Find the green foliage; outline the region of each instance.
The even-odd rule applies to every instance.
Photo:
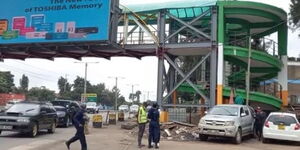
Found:
[[[68,82],[66,78],[60,77],[60,79],[58,81],[59,94],[58,98],[63,99],[71,99],[71,91],[72,85]]]
[[[9,72],[0,72],[0,93],[8,93],[13,91],[15,85],[14,84],[14,78],[13,80],[14,75],[13,75]]]
[[[29,80],[27,76],[23,74],[21,79],[20,80],[20,88],[19,89],[21,93],[27,93],[28,92]]]
[[[44,87],[37,87],[31,88],[28,92],[27,99],[31,100],[42,101],[51,101],[55,99],[55,91],[52,91],[43,86]]]
[[[300,27],[300,0],[291,0],[290,11],[291,19],[290,24],[292,24],[295,29],[299,29]]]

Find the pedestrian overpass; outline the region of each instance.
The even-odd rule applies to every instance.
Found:
[[[287,72],[287,15],[285,11],[279,8],[261,3],[240,1],[195,0],[187,1],[182,0],[173,2],[131,5],[126,6],[119,4],[119,0],[110,0],[108,39],[104,40],[71,41],[59,40],[55,42],[9,43],[1,41],[0,46],[0,59],[18,59],[39,58],[52,60],[59,57],[79,59],[83,57],[96,57],[108,59],[112,57],[128,57],[139,58],[150,56],[156,56],[158,61],[157,101],[163,108],[174,107],[211,107],[217,104],[227,103],[231,95],[231,89],[235,89],[236,93],[249,101],[249,105],[263,105],[266,110],[277,110],[288,105]],[[199,96],[194,103],[179,102],[177,93],[189,92]],[[273,86],[271,92],[265,89],[261,90],[264,81],[278,77],[278,83]],[[180,59],[193,59],[194,68],[183,69]],[[266,37],[274,33],[279,34],[276,42]],[[196,73],[200,78],[190,78]],[[97,20],[102,18],[93,18]]]

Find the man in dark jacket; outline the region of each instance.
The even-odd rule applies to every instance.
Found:
[[[153,146],[152,147],[152,142],[156,143],[155,144],[155,148],[158,149],[158,144],[160,140],[160,126],[159,122],[160,114],[158,110],[158,106],[157,103],[154,103],[151,109],[149,110],[148,115],[148,119],[150,120],[149,129],[148,146],[148,148],[152,148]]]
[[[265,112],[263,111],[262,110],[260,107],[257,107],[256,113],[255,124],[255,132],[257,136],[259,141],[261,140],[262,133],[263,127],[266,117],[267,117]]]
[[[68,149],[69,150],[70,150],[70,144],[78,140],[80,140],[81,146],[81,150],[87,150],[87,145],[85,136],[84,131],[84,127],[85,123],[84,114],[86,107],[87,106],[83,104],[82,106],[81,104],[81,109],[78,110],[73,118],[73,122],[76,129],[76,133],[75,136],[70,139],[65,143]]]

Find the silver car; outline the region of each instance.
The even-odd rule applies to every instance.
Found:
[[[240,144],[242,140],[242,137],[248,135],[253,135],[254,122],[255,120],[254,116],[254,112],[252,108],[248,106],[242,105],[218,105],[214,107],[201,119],[198,125],[200,132],[200,140],[205,141],[207,140],[209,136],[225,137],[229,137],[233,138],[235,143]]]

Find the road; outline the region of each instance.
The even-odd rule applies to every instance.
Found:
[[[206,142],[195,141],[193,142],[179,142],[163,140],[161,141],[160,148],[162,150],[176,150],[191,149],[220,150],[220,149],[225,150],[284,150],[299,150],[299,144],[293,142],[289,142],[275,141],[270,144],[264,144],[259,141],[255,139],[245,139],[242,144],[238,145],[232,144],[231,140],[221,139],[215,139],[213,138]],[[25,137],[27,136],[9,132],[4,132],[0,137],[0,149],[4,150],[62,150],[66,149],[64,144],[65,140],[71,137],[75,133],[75,129],[72,127],[67,128],[58,128],[54,134],[49,134],[45,132],[41,132],[36,138]],[[136,140],[136,136],[132,131],[124,130],[120,130],[120,124],[116,125],[112,125],[106,126],[101,129],[90,128],[90,133],[87,137],[88,146],[89,150],[97,150],[101,149],[110,150],[137,150]],[[78,142],[72,145],[72,150],[80,150],[80,146]],[[144,138],[143,142],[146,146],[148,140]],[[149,149],[145,147],[141,149],[143,150]],[[103,115],[103,116],[105,121],[105,115]]]

